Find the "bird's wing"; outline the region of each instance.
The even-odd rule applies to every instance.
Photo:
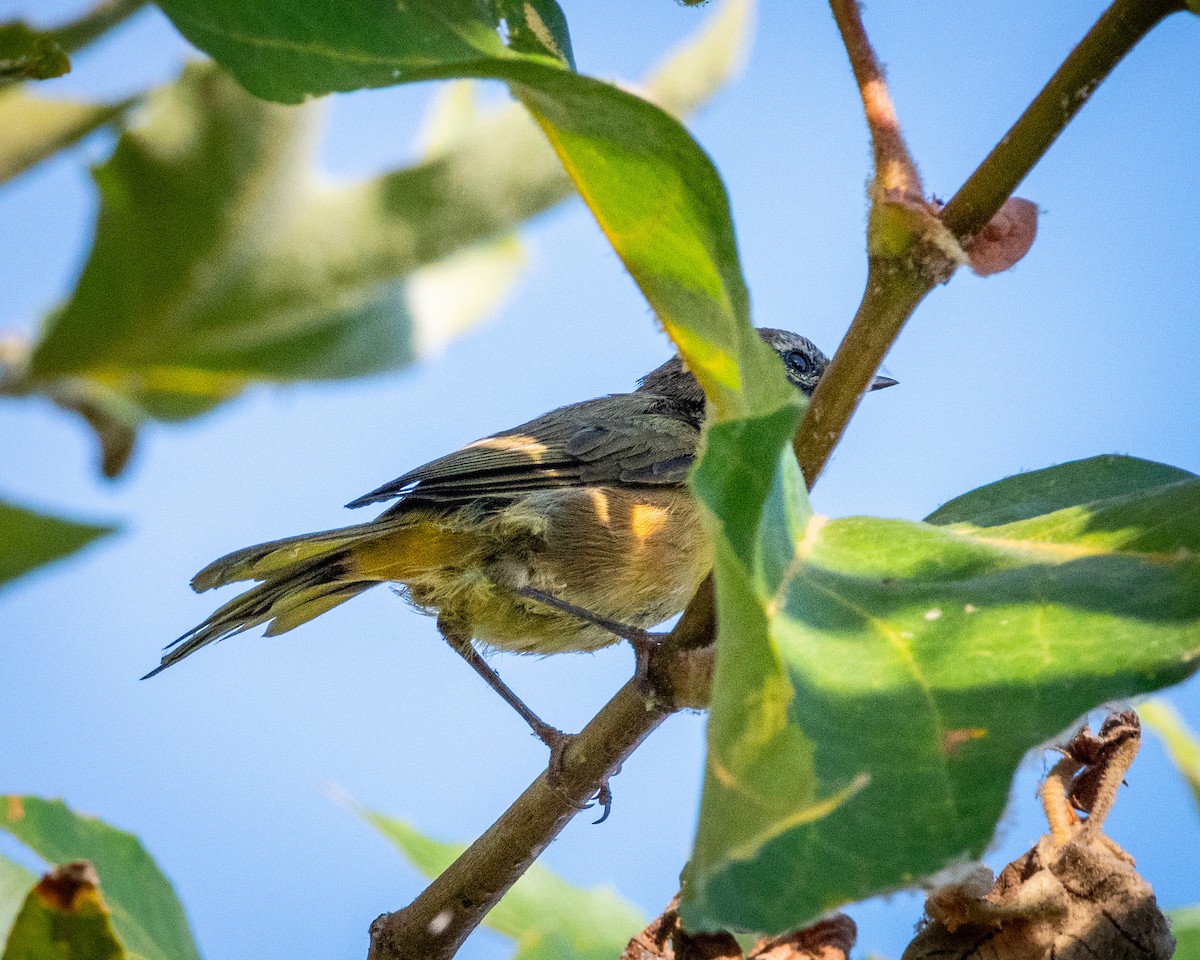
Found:
[[[673,414],[663,398],[644,393],[614,395],[564,407],[515,428],[476,441],[455,452],[420,467],[349,503],[350,508],[402,497],[416,501],[453,502],[493,496],[512,496],[541,489],[618,483],[656,485],[683,483],[695,453],[700,428],[692,421]]]

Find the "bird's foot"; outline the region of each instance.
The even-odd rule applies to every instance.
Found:
[[[602,814],[595,824],[603,823],[611,813],[612,793],[607,781],[601,784],[591,802],[580,802],[568,797],[561,787],[561,782],[564,775],[566,752],[578,735],[566,733],[541,721],[533,728],[533,732],[550,750],[550,758],[547,770],[547,784],[568,800],[572,806],[579,810],[589,809],[597,803],[603,808]]]

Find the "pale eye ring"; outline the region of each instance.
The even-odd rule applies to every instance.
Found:
[[[794,349],[787,352],[784,356],[784,361],[789,369],[798,374],[804,374],[809,372],[812,364],[810,359],[802,350]]]

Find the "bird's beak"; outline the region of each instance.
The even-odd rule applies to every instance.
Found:
[[[897,385],[899,381],[890,377],[882,376],[876,376],[869,386],[870,391],[878,390]]]

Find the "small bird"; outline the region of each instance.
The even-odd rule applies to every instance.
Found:
[[[683,609],[711,568],[712,559],[697,507],[686,485],[705,417],[705,397],[697,381],[677,355],[642,378],[636,390],[564,406],[517,427],[486,437],[411,471],[348,504],[352,508],[395,501],[371,522],[259,544],[230,553],[201,570],[191,582],[197,592],[245,580],[260,581],[172,643],[149,678],[211,643],[265,623],[267,637],[285,633],[380,583],[394,583],[419,610],[437,615],[441,633],[554,750],[566,736],[534,715],[484,661],[475,645],[538,654],[599,649],[668,619]],[[810,395],[829,361],[809,339],[784,330],[760,329],[760,336],[779,354],[790,383]],[[870,389],[892,386],[896,381],[877,376]]]

